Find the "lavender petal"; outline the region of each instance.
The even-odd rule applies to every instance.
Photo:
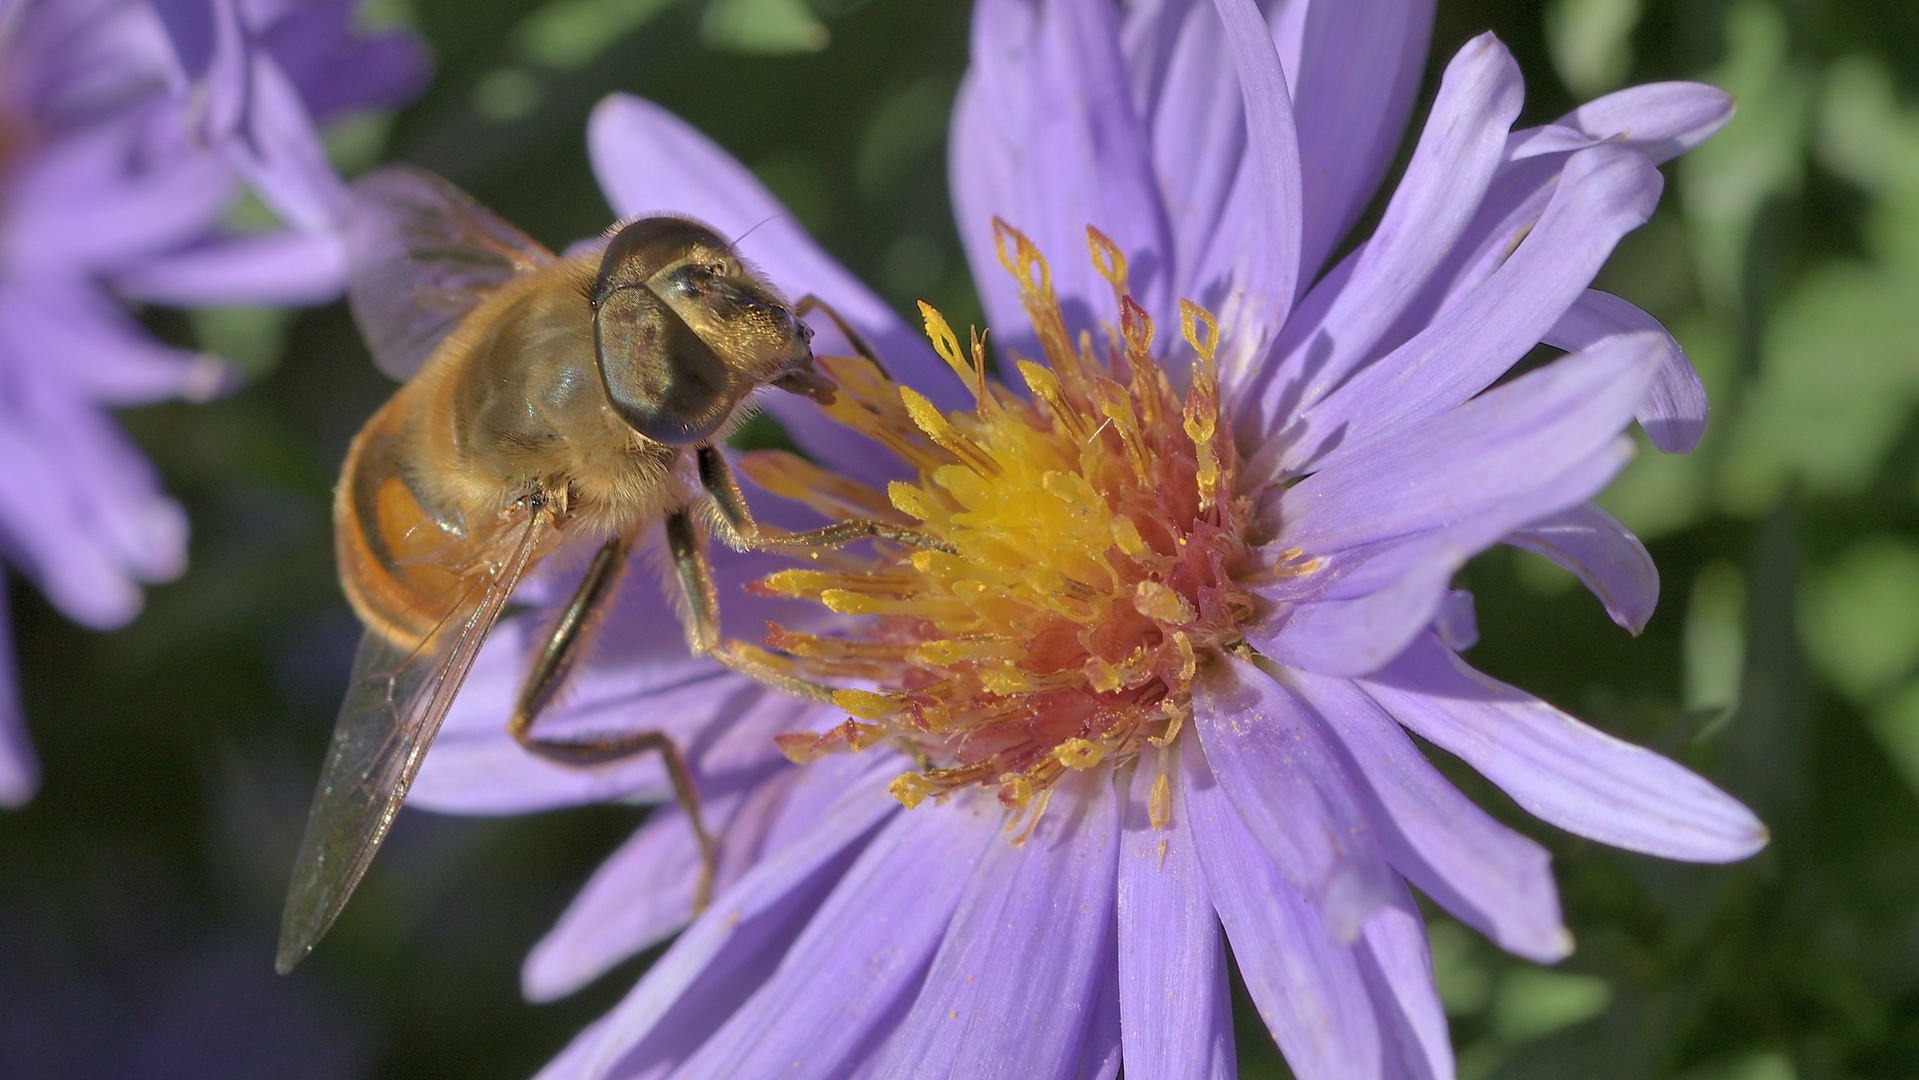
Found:
[[[1322,0],[1307,7],[1293,95],[1298,120],[1302,190],[1301,284],[1308,283],[1366,206],[1398,147],[1419,88],[1429,44],[1435,4],[1432,0]]]
[[[1209,889],[1242,976],[1266,1026],[1299,1080],[1371,1080],[1389,1075],[1379,1020],[1352,949],[1335,942],[1317,915],[1273,865],[1207,767],[1207,756],[1188,738],[1181,741],[1186,784],[1173,812],[1190,820]]]
[[[30,278],[33,272],[71,275],[75,267],[110,271],[199,235],[232,199],[238,184],[232,168],[217,155],[189,148],[178,131],[169,101],[155,100],[150,104],[61,135],[22,160],[9,179],[9,217],[0,248],[8,264]]]
[[[878,1075],[916,1080],[993,1075],[1016,1061],[1024,1075],[1042,1080],[1067,1080],[1075,1074],[1089,1021],[1083,1010],[1063,1011],[1061,1002],[1086,1002],[1115,963],[1113,915],[1119,820],[1110,770],[1096,769],[1063,778],[1054,789],[1047,814],[1022,847],[1000,838],[990,844],[960,903],[916,1001],[879,1056]]]
[[[886,1032],[882,1024],[913,998],[979,864],[994,846],[1006,844],[997,827],[999,815],[980,807],[949,805],[897,813],[862,853],[762,987],[674,1075],[687,1078],[721,1076],[779,1076],[799,1080],[838,1077]]]
[[[1125,811],[1118,876],[1118,996],[1127,1075],[1137,1080],[1232,1080],[1237,1074],[1229,991],[1221,931],[1200,865],[1192,823],[1184,814],[1174,814],[1162,828],[1153,826],[1151,811],[1156,783],[1164,776],[1171,807],[1179,806],[1183,779],[1176,751],[1144,752],[1133,772]]]
[[[1194,724],[1212,771],[1264,851],[1292,887],[1312,903],[1334,937],[1347,943],[1356,938],[1365,919],[1386,898],[1390,877],[1359,796],[1321,718],[1267,674],[1244,660],[1227,656],[1202,673],[1193,694]]]
[[[1380,436],[1464,401],[1491,384],[1539,340],[1582,293],[1621,236],[1645,222],[1657,200],[1662,180],[1643,156],[1617,147],[1601,145],[1572,155],[1548,207],[1508,260],[1476,289],[1411,340],[1363,370],[1307,412],[1289,439],[1284,461],[1293,470],[1314,462],[1321,468],[1364,449]]]
[[[685,1059],[754,992],[803,929],[871,831],[899,808],[883,791],[899,766],[888,757],[864,772],[800,840],[758,863],[708,907],[648,971],[637,986],[605,1017],[577,1037],[571,1047],[539,1074],[542,1080],[586,1080],[668,1066]]]
[[[1508,536],[1505,542],[1537,553],[1574,572],[1600,600],[1614,622],[1634,634],[1641,632],[1655,609],[1659,593],[1658,569],[1642,543],[1614,517],[1594,503],[1585,503],[1523,527]]]
[[[111,276],[116,290],[129,298],[176,306],[310,305],[338,298],[347,274],[344,245],[332,234],[282,231],[256,236],[215,239],[152,258]]]
[[[1731,120],[1735,104],[1733,96],[1714,86],[1696,82],[1660,82],[1633,86],[1604,96],[1581,106],[1557,121],[1557,125],[1577,130],[1596,140],[1618,139],[1627,147],[1640,152],[1658,165],[1703,143]]]
[[[1556,961],[1570,952],[1570,939],[1563,926],[1549,855],[1543,847],[1495,821],[1466,798],[1430,764],[1392,718],[1351,681],[1296,672],[1294,677],[1299,690],[1334,730],[1357,766],[1370,817],[1377,824],[1380,843],[1392,867],[1455,917],[1481,931],[1506,950],[1543,964]]]
[[[1363,455],[1344,458],[1285,491],[1276,504],[1282,528],[1274,544],[1314,554],[1328,553],[1423,532],[1475,516],[1534,491],[1609,444],[1628,421],[1663,357],[1660,337],[1649,333],[1609,340],[1589,352],[1575,354],[1432,417],[1378,438]]]
[[[1154,174],[1146,130],[1138,114],[1119,40],[1119,9],[1098,0],[986,0],[976,7],[972,24],[972,68],[953,117],[953,196],[959,230],[993,328],[1017,350],[1035,356],[1013,278],[999,264],[992,223],[996,215],[1030,237],[1048,261],[1051,279],[1071,330],[1096,329],[1099,319],[1111,320],[1111,289],[1086,258],[1086,227],[1093,226],[1112,238],[1129,259],[1131,290],[1149,310],[1163,310],[1172,299],[1173,248]]]
[[[1536,816],[1563,829],[1617,847],[1684,861],[1729,862],[1748,857],[1767,843],[1767,830],[1747,808],[1692,772],[1666,758],[1603,733],[1533,697],[1480,674],[1429,637],[1422,639],[1362,686],[1401,723],[1470,764]]]
[[[522,994],[530,1002],[548,1002],[569,995],[628,958],[668,938],[691,921],[701,859],[698,843],[684,813],[675,804],[656,808],[637,832],[603,861],[552,929],[532,948],[521,969]],[[723,837],[740,808],[742,797],[737,790],[719,798],[703,798],[704,825]],[[716,890],[727,883],[715,880]]]
[[[1222,386],[1241,384],[1270,347],[1291,310],[1300,275],[1303,210],[1299,139],[1284,69],[1267,24],[1252,0],[1215,0],[1240,83],[1246,123],[1246,155],[1214,243],[1189,279],[1202,294],[1211,281],[1231,282],[1230,301],[1219,310],[1222,349],[1220,364]]]
[[[1369,920],[1356,952],[1363,976],[1397,1048],[1399,1061],[1412,1080],[1453,1080],[1454,1059],[1445,1013],[1438,995],[1425,925],[1415,902],[1403,884],[1396,882],[1393,899]]]
[[[1276,429],[1288,416],[1319,401],[1371,355],[1373,348],[1473,218],[1482,196],[1504,156],[1506,135],[1524,100],[1523,80],[1507,49],[1491,34],[1483,34],[1463,47],[1450,63],[1414,155],[1375,233],[1360,249],[1347,273],[1317,285],[1282,333],[1275,362],[1257,384],[1248,387],[1250,407],[1235,411],[1253,431]]]
[[[1376,670],[1437,618],[1447,598],[1449,577],[1472,556],[1524,524],[1556,514],[1588,499],[1607,484],[1632,457],[1633,443],[1622,436],[1584,461],[1525,495],[1435,532],[1331,556],[1320,571],[1287,585],[1255,589],[1275,603],[1271,616],[1246,624],[1246,637],[1258,650],[1280,663],[1328,675],[1357,676]],[[1320,586],[1320,597],[1284,602],[1283,593]]]
[[[1542,340],[1547,344],[1570,351],[1583,350],[1618,335],[1651,332],[1661,336],[1665,352],[1659,371],[1635,415],[1656,447],[1667,453],[1690,453],[1703,437],[1708,411],[1707,391],[1682,348],[1657,320],[1618,296],[1587,289]]]

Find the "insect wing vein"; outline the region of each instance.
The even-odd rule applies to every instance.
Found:
[[[446,612],[420,643],[395,642],[372,630],[363,636],[311,810],[283,916],[277,969],[287,972],[305,956],[334,921],[378,850],[433,740],[491,628],[550,526],[549,515],[536,511],[520,529],[502,529],[501,545],[511,544],[508,555],[491,574],[474,574],[444,594]]]
[[[396,379],[409,379],[426,361],[440,341],[487,295],[517,275],[554,262],[552,253],[439,177],[413,167],[391,166],[371,172],[353,184],[353,206],[347,232],[349,297],[353,315],[381,370]]]

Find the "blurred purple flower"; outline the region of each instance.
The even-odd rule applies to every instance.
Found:
[[[398,34],[362,39],[349,29],[356,5],[348,0],[168,0],[7,0],[0,4],[0,463],[0,556],[34,580],[56,606],[81,624],[104,629],[126,624],[142,606],[140,583],[170,580],[185,568],[187,523],[179,506],[161,493],[154,471],[114,424],[109,409],[177,397],[202,401],[234,387],[234,373],[219,359],[169,348],[147,336],[120,301],[196,306],[316,303],[341,292],[345,262],[332,226],[345,194],[321,149],[313,126],[356,110],[396,106],[424,85],[425,55],[411,38]],[[0,639],[0,805],[22,804],[37,786],[37,770],[20,716],[8,637]],[[294,229],[242,234],[221,227],[245,180]]]
[[[1546,850],[1470,804],[1421,754],[1406,728],[1460,757],[1546,822],[1627,850],[1707,863],[1745,858],[1767,841],[1752,813],[1696,775],[1472,670],[1456,654],[1475,638],[1469,597],[1448,587],[1467,558],[1499,541],[1537,550],[1581,575],[1620,626],[1640,630],[1657,602],[1657,572],[1639,541],[1590,501],[1631,454],[1621,431],[1636,417],[1661,450],[1691,450],[1705,424],[1705,396],[1682,351],[1649,315],[1587,287],[1621,236],[1647,221],[1662,187],[1656,164],[1702,142],[1731,115],[1726,95],[1696,83],[1641,86],[1598,100],[1550,125],[1513,132],[1524,93],[1516,64],[1489,34],[1454,56],[1411,160],[1375,233],[1334,266],[1324,265],[1381,180],[1411,108],[1431,30],[1430,0],[1291,4],[981,0],[949,145],[956,212],[995,335],[1010,353],[1070,367],[1078,334],[1127,339],[1189,298],[1219,313],[1217,395],[1238,450],[1220,465],[1244,503],[1218,500],[1126,566],[1170,565],[1201,544],[1241,545],[1230,578],[1147,577],[1135,606],[1154,627],[1085,657],[1086,670],[1037,666],[1038,640],[991,638],[1013,657],[995,685],[936,632],[949,617],[899,600],[923,626],[873,640],[919,642],[892,669],[862,653],[878,692],[842,699],[871,726],[841,727],[847,712],[784,699],[683,655],[677,624],[659,598],[631,589],[567,708],[541,721],[555,732],[663,728],[686,744],[723,840],[718,894],[617,1008],[578,1037],[543,1077],[1114,1076],[1234,1076],[1226,941],[1269,1030],[1302,1080],[1454,1074],[1414,887],[1512,953],[1549,963],[1569,952]],[[673,208],[715,223],[790,292],[820,294],[875,343],[891,371],[989,449],[997,433],[938,357],[807,237],[740,165],[655,105],[615,96],[594,114],[589,147],[603,187],[620,215]],[[483,814],[665,793],[657,762],[568,771],[524,756],[501,730],[532,621],[504,624],[464,690],[411,795],[416,805]],[[698,865],[690,829],[668,808],[609,860],[526,963],[525,990],[536,1000],[565,994],[686,924]],[[1203,333],[1159,335],[1149,357],[1192,393],[1183,422],[1138,395],[1104,415],[1187,457],[1146,456],[1162,492],[1190,490],[1212,443]],[[815,461],[883,491],[891,479],[920,484],[893,499],[933,531],[946,481],[906,466],[801,401],[766,401]],[[1128,727],[1049,734],[1047,694],[1093,693],[1116,710],[1173,703]],[[1089,223],[1113,238],[1138,308],[1115,314],[1108,279],[1077,257]],[[881,746],[783,767],[766,736],[799,729]],[[979,701],[1029,703],[1017,727],[976,725],[958,750],[936,738]],[[1007,456],[984,490],[1044,506]],[[1542,340],[1573,354],[1494,387]],[[1035,574],[1007,579],[1005,597],[1064,578],[1032,555]],[[1009,246],[994,217],[1026,229],[1050,264]],[[1007,843],[1005,804],[1036,824],[1025,843]],[[785,626],[862,633],[859,619],[817,617]],[[1098,668],[1137,644],[1142,667],[1125,677]],[[839,611],[859,596],[856,563],[836,577]],[[967,524],[942,521],[938,534],[965,552]],[[1166,661],[1175,637],[1196,650],[1185,666]],[[896,737],[915,742],[919,760],[885,749]],[[946,710],[915,728],[911,709]]]

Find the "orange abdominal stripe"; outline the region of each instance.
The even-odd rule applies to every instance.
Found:
[[[834,551],[754,584],[763,594],[814,598],[836,613],[866,616],[853,637],[821,637],[773,627],[767,644],[785,655],[769,660],[802,677],[826,681],[860,680],[878,689],[838,691],[834,699],[851,717],[830,731],[782,736],[781,745],[795,761],[887,741],[907,748],[922,765],[893,783],[892,793],[906,806],[970,785],[991,785],[1009,810],[1044,807],[1044,793],[1065,771],[1123,760],[1175,739],[1190,711],[1190,684],[1206,655],[1236,641],[1254,603],[1233,576],[1246,566],[1246,503],[1232,497],[1234,452],[1220,404],[1215,363],[1218,327],[1206,310],[1182,301],[1182,330],[1197,359],[1183,401],[1152,356],[1154,323],[1126,291],[1126,261],[1110,239],[1088,228],[1093,264],[1113,286],[1121,320],[1102,347],[1086,332],[1074,343],[1063,321],[1045,261],[1027,237],[995,220],[1000,259],[1017,280],[1047,364],[1016,359],[1030,398],[987,379],[983,335],[964,353],[942,315],[922,302],[928,337],[976,398],[974,410],[942,415],[926,398],[859,359],[820,358],[842,392],[827,410],[836,420],[887,446],[917,472],[917,483],[894,482],[883,495],[778,451],[748,454],[741,467],[762,486],[833,516],[877,516],[936,537],[946,551],[877,543],[870,558]]]

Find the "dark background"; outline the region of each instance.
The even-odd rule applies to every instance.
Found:
[[[1468,569],[1483,632],[1475,664],[1703,771],[1754,807],[1774,830],[1770,849],[1738,867],[1685,867],[1612,851],[1535,824],[1475,776],[1441,762],[1477,800],[1551,847],[1578,952],[1550,971],[1507,957],[1447,919],[1433,919],[1434,953],[1465,1077],[1683,1077],[1716,1080],[1919,1076],[1919,430],[1910,420],[1919,385],[1919,7],[1906,0],[1441,0],[1426,90],[1463,40],[1491,28],[1513,49],[1528,77],[1527,124],[1629,81],[1704,77],[1740,95],[1740,118],[1710,146],[1671,167],[1660,215],[1624,245],[1601,282],[1668,321],[1715,392],[1708,442],[1688,460],[1644,454],[1605,501],[1647,539],[1664,576],[1664,604],[1642,637],[1629,638],[1566,576],[1534,557],[1495,550]],[[148,312],[162,336],[223,351],[249,367],[251,384],[228,401],[138,409],[122,417],[193,518],[192,567],[123,632],[103,636],[70,625],[15,576],[10,593],[26,708],[46,779],[35,803],[0,815],[0,1074],[25,1077],[527,1077],[627,990],[650,954],[559,1004],[528,1006],[517,995],[519,961],[643,810],[615,805],[493,821],[408,813],[342,921],[313,959],[288,979],[270,972],[283,887],[358,630],[337,592],[328,537],[328,494],[348,438],[393,387],[374,371],[340,304],[313,311]],[[371,13],[411,23],[437,53],[429,94],[393,119],[352,122],[332,138],[343,169],[392,158],[438,170],[553,248],[600,231],[610,218],[583,157],[586,112],[605,92],[627,90],[666,104],[749,164],[836,255],[903,309],[925,296],[960,325],[979,316],[947,208],[945,115],[965,60],[967,4],[916,0],[558,0],[552,4],[417,0]],[[1242,1074],[1285,1075],[1242,994]]]

